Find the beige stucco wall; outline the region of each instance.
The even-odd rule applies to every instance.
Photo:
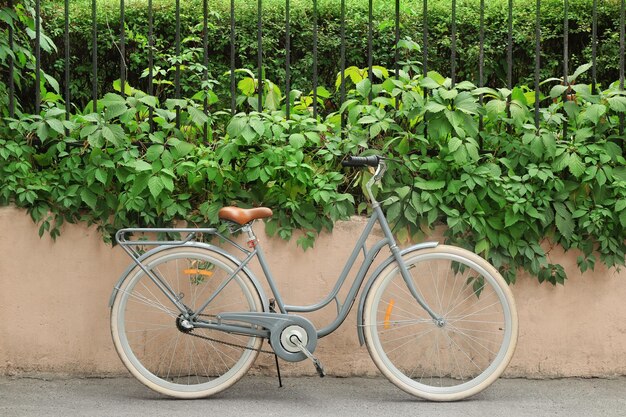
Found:
[[[6,207],[0,209],[0,374],[49,373],[76,375],[113,375],[125,372],[113,348],[110,336],[108,299],[113,286],[129,261],[121,249],[104,245],[97,230],[80,225],[66,225],[55,243],[48,236],[38,237],[37,228],[23,210]],[[559,260],[566,268],[569,278],[565,286],[540,285],[533,277],[521,276],[512,288],[517,301],[520,319],[520,334],[517,351],[507,371],[508,376],[542,377],[626,375],[626,271],[609,270],[599,265],[594,272],[580,273],[576,266],[576,252],[565,255],[558,248],[549,252],[553,261]],[[354,240],[365,224],[361,220],[338,223],[332,235],[324,234],[317,241],[314,249],[304,252],[292,242],[264,238],[263,243],[286,301],[290,304],[317,302],[332,287]],[[373,375],[377,372],[364,347],[359,347],[355,325],[355,310],[338,332],[320,340],[316,353],[331,375]],[[284,363],[280,369],[287,374],[313,374],[313,365]],[[260,355],[256,372],[266,372],[273,367],[273,356]],[[329,323],[335,306],[309,318],[317,324]]]

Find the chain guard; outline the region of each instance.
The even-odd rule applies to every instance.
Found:
[[[317,344],[317,332],[313,324],[307,319],[300,316],[275,313],[270,314],[253,312],[242,312],[238,313],[222,313],[217,316],[218,320],[242,322],[262,327],[268,329],[270,333],[269,340],[275,354],[282,359],[291,362],[298,362],[308,358],[303,352],[295,352],[289,351],[290,346],[284,346],[281,337],[286,330],[290,331],[296,328],[302,333],[306,334],[306,347],[309,352],[314,352]]]

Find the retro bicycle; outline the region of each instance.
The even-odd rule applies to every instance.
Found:
[[[386,170],[386,160],[378,156],[345,158],[343,166],[377,168],[365,188],[372,205],[372,214],[329,295],[315,305],[301,306],[285,304],[252,227],[255,220],[271,217],[272,210],[262,207],[249,209],[223,207],[218,216],[231,225],[231,231],[241,231],[247,239],[248,248],[212,228],[180,228],[174,229],[132,228],[119,230],[115,239],[134,261],[118,281],[110,297],[112,338],[119,357],[135,378],[150,388],[165,395],[181,398],[197,398],[213,395],[231,386],[247,372],[261,351],[271,352],[288,362],[311,360],[320,375],[324,375],[323,367],[314,354],[318,339],[330,334],[342,324],[358,297],[356,329],[360,343],[366,345],[375,364],[392,383],[412,395],[435,401],[451,401],[466,398],[486,388],[501,375],[513,355],[518,335],[518,317],[511,291],[497,270],[481,257],[465,249],[426,241],[404,249],[399,249],[381,206],[374,197],[372,186],[382,178]],[[320,329],[300,314],[320,310],[334,301],[338,314],[333,322]],[[361,251],[364,257],[344,301],[338,295]],[[216,235],[237,250],[239,257],[220,247],[198,241],[202,235]],[[254,258],[258,259],[272,296],[268,298],[249,265]],[[377,223],[384,237],[368,249],[365,242]],[[181,238],[145,240],[136,236],[177,232]],[[385,246],[392,254],[368,274],[374,260]],[[271,350],[263,350],[263,340],[268,340]]]

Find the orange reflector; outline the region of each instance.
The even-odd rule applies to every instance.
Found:
[[[208,277],[212,276],[213,272],[205,270],[197,269],[187,269],[183,270],[183,273],[187,275],[203,275]]]
[[[389,329],[390,327],[390,323],[389,323],[393,307],[395,303],[396,302],[392,299],[391,299],[387,308],[384,320],[384,327],[385,329]]]

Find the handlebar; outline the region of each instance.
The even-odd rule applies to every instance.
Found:
[[[377,155],[368,156],[364,157],[360,156],[349,156],[341,162],[342,166],[347,167],[363,167],[368,166],[373,167],[377,167],[383,158]]]

